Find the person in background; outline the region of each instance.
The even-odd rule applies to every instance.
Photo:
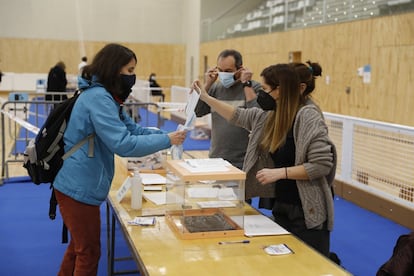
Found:
[[[148,80],[149,81],[149,85],[151,90],[151,95],[154,96],[161,96],[161,101],[164,102],[165,100],[165,95],[162,90],[160,85],[157,82],[156,78],[156,74],[155,73],[151,73]]]
[[[62,61],[58,61],[55,66],[51,68],[48,74],[47,85],[46,93],[47,92],[66,92],[67,81],[66,74],[66,70],[65,72],[66,67],[65,63]],[[58,94],[50,95],[46,95],[46,100],[49,101],[60,101],[65,100],[67,99],[67,95],[63,93],[61,94],[56,93]]]
[[[238,51],[231,49],[226,49],[220,53],[217,59],[217,64],[214,68],[210,68],[205,75],[205,83],[204,88],[210,96],[227,103],[234,107],[239,107],[246,108],[257,107],[256,96],[260,88],[260,84],[252,80],[253,73],[247,68],[243,66],[242,56]],[[201,100],[197,104],[195,111],[197,117],[201,117],[210,113],[212,121],[211,138],[211,145],[209,153],[209,158],[222,158],[228,161],[236,167],[241,169],[243,166],[243,162],[249,138],[249,131],[241,127],[230,124],[206,103]]]
[[[280,225],[325,256],[329,257],[330,237],[330,232],[333,228],[334,216],[333,198],[331,189],[336,170],[336,149],[328,135],[328,130],[320,109],[308,97],[307,85],[299,79],[299,75],[292,64],[276,64],[266,68],[261,72],[263,90],[259,92],[257,101],[261,108],[236,108],[212,97],[201,87],[199,81],[194,82],[192,88],[199,91],[201,100],[208,104],[225,119],[234,124],[245,128],[251,132],[243,169],[247,173],[246,180],[246,198],[256,197],[273,198],[272,213],[275,221]],[[309,81],[313,78],[312,71],[317,71],[316,65],[311,62],[312,66],[301,66],[308,71]]]
[[[81,61],[78,65],[78,75],[81,76],[82,74],[83,66],[84,68],[87,64],[87,58],[88,57],[84,56],[81,59]]]
[[[142,127],[134,122],[123,109],[123,103],[130,93],[136,79],[135,71],[137,60],[135,53],[129,49],[119,44],[108,44],[97,53],[90,65],[85,66],[79,81],[79,87],[83,90],[75,104],[66,130],[64,134],[65,151],[69,150],[77,143],[89,135],[94,133],[93,150],[93,157],[89,157],[88,150],[90,146],[88,142],[76,151],[65,160],[53,183],[55,193],[63,220],[71,235],[71,239],[62,261],[58,275],[97,275],[98,265],[101,253],[100,235],[101,231],[100,218],[100,206],[105,200],[109,192],[114,174],[114,154],[123,157],[139,157],[151,154],[175,145],[182,144],[186,136],[185,131],[177,131],[169,133],[156,129]]]

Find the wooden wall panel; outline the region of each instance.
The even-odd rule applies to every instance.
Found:
[[[80,61],[79,50],[80,45],[78,41],[67,41],[24,39],[12,39],[2,38],[0,41],[0,68],[3,72],[26,73],[47,73],[51,67],[61,60],[65,62],[66,66],[66,70],[68,74],[77,74],[78,66]],[[164,87],[169,87],[172,85],[185,85],[185,45],[162,44],[121,43],[130,48],[136,53],[138,60],[136,72],[138,78],[147,80],[150,73],[155,72],[159,76],[167,76],[158,82]],[[90,62],[96,53],[108,43],[106,42],[84,42],[84,47]],[[169,90],[165,90],[167,98],[169,98]]]
[[[234,48],[240,51],[245,58],[245,64],[254,71],[254,79],[260,80],[259,76],[262,69],[270,64],[287,62],[289,51],[302,51],[302,61],[309,59],[320,63],[323,69],[323,76],[317,80],[317,88],[313,96],[321,106],[324,111],[405,125],[414,126],[414,116],[409,115],[413,105],[414,87],[414,13],[408,13],[399,15],[328,25],[304,29],[248,37],[224,40],[202,43],[200,49],[200,58],[207,56],[212,65],[219,52],[226,48]],[[363,78],[357,75],[357,70],[365,65],[371,65],[371,82],[367,84],[363,83]],[[351,93],[345,93],[349,86]],[[328,83],[326,77],[330,77]],[[204,68],[200,67],[201,73]]]

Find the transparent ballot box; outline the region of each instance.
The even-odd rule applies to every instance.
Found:
[[[175,233],[182,239],[192,239],[229,236],[240,236],[244,235],[244,213],[245,173],[222,159],[189,159],[187,160],[168,160],[166,165],[167,171],[166,200],[167,204],[166,213],[166,221]]]

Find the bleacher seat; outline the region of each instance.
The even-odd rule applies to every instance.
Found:
[[[387,9],[397,11],[404,8],[408,5],[410,9],[414,9],[414,0],[290,0],[286,2],[285,0],[266,0],[252,11],[248,12],[244,18],[237,23],[227,29],[227,31],[220,38],[235,37],[253,34],[263,33],[269,30],[273,31],[288,28],[301,28],[316,25],[341,22],[362,19],[385,14]],[[286,8],[288,12],[286,18]]]

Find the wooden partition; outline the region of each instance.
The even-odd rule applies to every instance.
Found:
[[[47,74],[50,68],[54,66],[60,60],[66,64],[66,70],[67,74],[77,74],[79,64],[81,60],[80,49],[80,43],[76,41],[25,39],[3,38],[0,41],[0,70],[4,72],[25,73],[43,73]],[[121,43],[135,52],[138,58],[138,62],[136,72],[138,78],[147,80],[152,71],[159,76],[165,76],[159,82],[164,87],[171,87],[171,85],[184,85],[185,81],[185,45],[175,44],[154,44],[132,43]],[[86,54],[90,62],[95,54],[109,42],[84,42]],[[165,90],[167,100],[169,97],[169,90]]]
[[[259,80],[262,69],[272,64],[289,62],[289,52],[301,52],[302,62],[309,60],[320,63],[323,69],[323,76],[317,80],[317,88],[313,95],[324,111],[328,112],[405,125],[414,126],[414,117],[410,111],[414,103],[414,13],[405,14],[322,26],[254,36],[202,43],[200,50],[200,76],[202,80],[205,63],[209,66],[215,66],[217,57],[220,51],[227,48],[233,48],[238,50],[242,53],[245,66],[253,70],[254,74],[254,79]],[[363,83],[363,78],[358,75],[358,69],[366,65],[371,65],[371,83]]]

